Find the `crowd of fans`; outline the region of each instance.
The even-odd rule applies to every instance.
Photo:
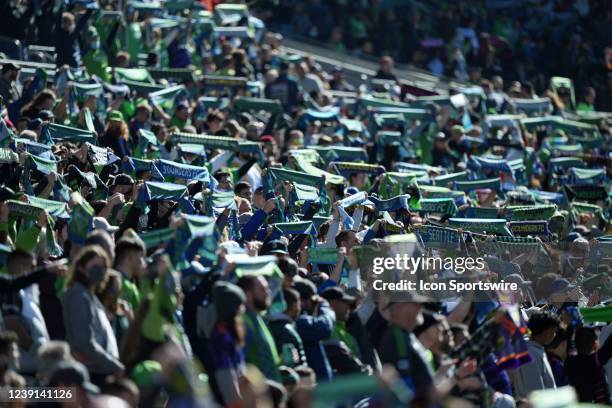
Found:
[[[578,89],[597,86],[597,91],[607,93],[607,97],[599,99],[598,110],[609,111],[611,106],[610,89],[605,86],[605,74],[611,63],[604,50],[610,45],[612,15],[607,1],[577,0],[509,1],[505,0],[461,1],[434,0],[430,1],[377,1],[307,0],[303,1],[265,1],[258,7],[282,33],[316,40],[344,54],[374,58],[390,55],[398,62],[463,81],[473,81],[498,75],[509,81],[530,82],[540,94],[548,87],[548,79],[555,74],[573,78]]]
[[[264,22],[291,12],[293,27],[326,39],[328,35],[342,48],[334,21],[350,27],[350,49],[363,48],[370,39],[400,60],[410,61],[419,48],[416,31],[401,48],[403,24],[391,8],[373,8],[366,2],[296,2],[293,9],[280,2],[277,16],[258,3],[256,19],[245,5],[187,1],[147,2],[11,0],[2,6],[0,32],[22,42],[21,56],[2,59],[0,121],[0,387],[21,388],[39,386],[74,390],[71,403],[81,407],[222,406],[234,407],[385,406],[447,406],[538,407],[551,400],[566,408],[579,402],[611,405],[612,373],[612,307],[607,305],[612,292],[611,115],[600,108],[612,88],[612,76],[606,84],[607,94],[586,86],[589,78],[556,76],[534,59],[522,68],[504,63],[447,96],[401,85],[394,74],[394,57],[385,55],[375,76],[360,84],[349,83],[341,65],[326,73],[314,58],[285,53],[281,35],[267,30]],[[440,2],[436,13],[409,13],[415,31],[433,17],[449,21],[432,23],[447,44],[459,26],[467,42],[485,47],[480,28],[485,14],[473,14],[461,3]],[[376,289],[380,279],[388,286],[405,282],[514,283],[511,290],[451,292]],[[510,51],[532,40],[518,29],[530,25],[502,13],[501,20],[488,20]],[[571,22],[574,8],[581,18],[609,19],[609,13],[594,14],[594,1],[558,3],[538,24],[554,28],[562,6]],[[375,259],[403,257],[446,260],[412,270],[386,267],[382,274],[374,270]],[[524,81],[532,69],[545,76],[545,90]],[[564,64],[560,55],[549,55],[549,62],[580,71],[581,63]],[[370,25],[364,15],[379,11],[385,24]],[[539,39],[550,53],[557,42],[545,36]],[[480,267],[466,267],[466,258],[483,259]],[[32,43],[56,48],[27,49]]]

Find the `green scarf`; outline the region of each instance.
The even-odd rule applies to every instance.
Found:
[[[414,208],[422,213],[428,214],[433,213],[438,213],[446,215],[454,216],[457,211],[457,207],[454,199],[450,198],[435,198],[433,199],[420,199],[418,202],[418,208]]]
[[[499,217],[499,209],[494,207],[469,207],[466,211],[467,218],[495,219]]]
[[[338,174],[340,174],[346,177],[353,173],[363,173],[371,175],[375,175],[380,174],[384,171],[384,167],[376,165],[363,163],[343,162],[334,162],[334,166]]]
[[[299,221],[301,222],[296,222],[278,223],[272,224],[273,227],[278,229],[285,235],[291,234],[296,235],[308,234],[311,235],[316,235],[316,231],[314,225],[312,221]]]
[[[256,366],[261,370],[265,377],[276,381],[280,381],[280,373],[277,366],[282,362],[278,354],[274,340],[267,326],[261,317],[254,312],[248,311],[244,317],[245,324],[250,334],[250,342],[245,346],[246,361]]]
[[[505,237],[497,236],[492,242],[482,241],[478,243],[478,247],[487,253],[500,253],[498,254],[509,252],[512,254],[529,254],[540,251],[541,245],[535,238],[527,237]]]
[[[274,181],[287,181],[308,186],[320,188],[324,188],[325,179],[319,176],[312,175],[301,171],[289,170],[290,169],[270,167],[269,171]]]
[[[149,96],[152,102],[156,105],[160,107],[165,110],[169,110],[174,108],[174,101],[176,96],[180,93],[185,91],[184,85],[179,85],[167,88],[162,90],[150,93]]]
[[[81,83],[75,82],[73,84],[72,91],[76,99],[80,101],[84,101],[91,97],[100,98],[103,94],[103,85],[95,83],[93,84]]]
[[[72,198],[74,203],[71,214],[71,219],[69,222],[69,227],[68,231],[70,240],[75,243],[81,245],[85,243],[86,236],[93,227],[93,217],[95,213],[94,210],[86,200],[78,193],[73,193]]]
[[[386,172],[381,182],[379,190],[379,194],[382,199],[387,199],[404,193],[405,188],[413,185],[415,180],[418,177],[410,173]]]
[[[461,191],[454,191],[444,187],[423,185],[418,185],[418,187],[421,197],[428,198],[456,198],[460,196],[464,196],[466,194]]]
[[[119,81],[124,80],[153,83],[153,81],[147,69],[143,68],[124,68],[114,67],[115,78]]]
[[[585,323],[606,322],[612,322],[612,306],[600,306],[596,307],[580,308],[579,311],[582,316]]]
[[[267,99],[263,98],[241,97],[237,97],[234,101],[234,107],[238,112],[247,111],[265,111],[271,113],[282,114],[282,106],[278,100]]]
[[[327,172],[315,166],[311,163],[305,160],[300,156],[294,156],[296,166],[300,171],[319,177],[325,176],[325,183],[329,183],[339,185],[346,183],[344,177]]]
[[[451,173],[449,174],[438,176],[434,178],[434,185],[439,186],[447,187],[448,183],[452,183],[458,181],[465,181],[468,174],[466,170],[461,172]]]
[[[89,142],[96,145],[96,139],[93,133],[89,131],[68,126],[52,123],[48,123],[44,125],[41,133],[40,142],[49,145],[56,143],[67,142],[81,143],[82,142]]]
[[[512,211],[511,220],[514,221],[539,220],[549,220],[554,214],[556,210],[556,205],[553,204],[549,205],[521,206],[516,207],[512,206],[507,207],[507,209]]]
[[[123,83],[128,86],[130,90],[138,94],[148,94],[160,91],[166,88],[166,87],[162,85],[152,84],[148,82],[133,81],[129,80],[124,80]]]
[[[567,184],[563,186],[564,188],[564,192],[569,202],[573,201],[575,199],[582,200],[580,201],[596,202],[600,200],[606,200],[608,196],[605,186],[589,185],[567,185]]]
[[[158,247],[160,244],[169,242],[170,240],[174,239],[176,230],[174,228],[168,227],[168,228],[152,230],[144,232],[138,235],[143,241],[147,250]]]
[[[319,195],[316,187],[309,186],[295,183],[293,185],[297,200],[306,201],[316,201],[319,197]]]
[[[310,146],[307,148],[315,150],[320,153],[325,160],[329,162],[332,161],[361,162],[367,161],[368,157],[366,152],[363,148],[357,147],[331,146],[327,147],[317,146]]]
[[[168,80],[172,80],[178,83],[188,81],[194,81],[194,70],[190,68],[162,68],[148,67],[147,70],[149,74],[153,79],[158,80],[164,79]]]
[[[239,140],[229,137],[214,136],[206,135],[182,133],[174,133],[172,136],[172,140],[177,143],[185,143],[202,145],[209,149],[216,149],[232,151],[239,151]]]
[[[146,154],[150,145],[155,147],[159,146],[159,142],[157,138],[154,133],[148,130],[144,129],[139,129],[139,136],[138,143],[134,152],[135,157],[139,159],[147,159]]]
[[[214,218],[197,215],[184,215],[185,223],[179,231],[178,247],[186,249],[189,246],[195,245],[194,249],[201,258],[206,259],[212,262],[216,261],[216,251],[218,244],[218,237],[216,224]],[[191,262],[191,259],[185,259]]]
[[[470,192],[475,190],[484,189],[489,189],[497,191],[501,191],[501,182],[500,178],[494,178],[490,179],[479,180],[469,181],[454,181],[454,189],[465,192]]]
[[[338,263],[338,248],[318,248],[309,248],[308,253],[308,257],[309,263],[315,264],[319,264],[334,265]]]
[[[456,218],[450,218],[449,221],[450,225],[457,228],[462,228],[465,230],[478,233],[486,233],[499,234],[507,236],[511,236],[511,234],[507,227],[507,221],[504,219],[478,219]]]
[[[61,256],[63,251],[56,241],[54,232],[55,222],[54,217],[68,218],[68,215],[65,203],[56,202],[49,200],[39,199],[36,197],[28,196],[29,203],[25,203],[21,201],[13,200],[7,200],[10,216],[13,221],[20,217],[24,218],[30,225],[37,220],[39,212],[46,209],[48,213],[45,237],[45,246],[47,253],[52,256],[57,257]]]

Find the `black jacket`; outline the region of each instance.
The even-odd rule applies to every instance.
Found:
[[[596,352],[588,355],[582,354],[574,355],[568,357],[565,368],[568,376],[569,384],[575,388],[580,402],[594,402],[607,405],[611,405],[611,399],[605,374],[604,366],[612,356],[612,336],[608,338],[601,348]]]

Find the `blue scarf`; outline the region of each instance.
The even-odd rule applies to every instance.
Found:
[[[404,194],[385,200],[379,199],[376,197],[368,197],[368,200],[375,205],[377,211],[382,212],[386,211],[390,212],[395,211],[402,209],[409,210],[409,203],[410,195]]]
[[[210,176],[206,167],[194,166],[161,159],[155,160],[154,164],[164,178],[171,177],[184,179],[201,181],[207,184],[210,182]]]

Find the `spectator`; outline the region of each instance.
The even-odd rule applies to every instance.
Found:
[[[301,312],[300,294],[295,290],[288,288],[283,290],[283,297],[287,305],[286,313],[271,315],[269,318],[269,324],[270,330],[274,338],[277,350],[281,351],[282,365],[289,367],[294,367],[307,364],[306,357],[302,340],[295,328],[295,323]]]
[[[107,375],[123,371],[123,364],[118,360],[119,354],[116,339],[104,308],[94,294],[107,278],[109,263],[107,255],[100,247],[92,246],[83,249],[74,263],[71,275],[67,283],[68,288],[62,299],[64,319],[67,339],[77,359],[84,362],[89,370],[100,384]]]
[[[279,74],[277,78],[270,83],[266,84],[265,93],[266,98],[279,100],[283,106],[285,112],[290,112],[298,102],[299,90],[297,82],[287,76],[290,68],[288,63],[283,61],[279,65]]]
[[[56,62],[59,67],[66,64],[72,67],[77,68],[81,66],[82,57],[79,42],[79,37],[87,22],[93,13],[94,9],[88,9],[75,23],[75,17],[72,13],[66,12],[62,13],[61,18],[61,28],[58,32],[57,43],[56,41],[57,60]]]
[[[515,373],[515,377],[514,384],[518,397],[526,397],[531,391],[557,387],[556,386],[553,372],[548,359],[545,353],[545,347],[551,343],[554,339],[559,325],[559,319],[554,315],[547,311],[533,313],[529,319],[528,326],[531,334],[528,343],[528,350],[533,362],[520,367]]]
[[[426,401],[431,398],[433,383],[433,372],[427,361],[424,349],[412,332],[418,326],[423,323],[422,306],[417,299],[413,302],[406,301],[391,303],[387,306],[388,320],[390,324],[380,339],[378,350],[382,364],[393,364],[398,371],[401,378],[415,394],[414,401]]]
[[[296,321],[296,327],[299,334],[303,341],[307,359],[309,365],[314,371],[316,375],[317,381],[322,382],[328,381],[332,379],[332,374],[331,367],[323,346],[322,342],[330,338],[332,334],[335,321],[335,314],[331,309],[327,301],[319,297],[316,293],[316,286],[311,282],[307,280],[300,280],[293,283],[293,288],[300,293],[300,300],[302,307],[302,312]]]
[[[100,145],[102,146],[111,148],[116,155],[122,158],[130,154],[131,149],[128,144],[129,140],[129,131],[127,125],[125,124],[123,114],[119,111],[111,111],[108,116],[109,123],[104,134],[100,139]]]
[[[366,372],[367,374],[372,369],[361,362],[361,355],[357,341],[347,330],[346,322],[349,316],[351,306],[357,299],[347,294],[340,287],[331,287],[326,289],[321,293],[321,297],[328,301],[336,316],[333,332],[329,340],[324,343],[325,350],[335,375],[342,375],[351,373]]]
[[[343,68],[339,66],[335,66],[332,72],[333,77],[330,81],[330,89],[334,90],[351,92],[355,90],[353,86],[346,81]]]
[[[566,366],[569,382],[576,390],[579,401],[606,404],[610,404],[610,395],[607,381],[603,367],[609,360],[612,355],[612,342],[609,337],[600,348],[598,340],[598,335],[596,329],[591,327],[578,327],[575,333],[575,339],[577,354],[568,356]]]
[[[298,82],[301,87],[303,91],[309,95],[314,96],[322,94],[324,90],[323,83],[316,75],[309,73],[309,68],[305,62],[301,62],[295,65],[295,70],[299,81]]]
[[[246,345],[246,361],[258,367],[267,378],[276,380],[280,380],[280,374],[278,370],[281,361],[273,338],[267,325],[260,315],[265,310],[270,306],[270,290],[267,282],[263,277],[249,276],[245,276],[238,281],[238,285],[244,292],[246,296],[246,304],[245,323],[247,328],[245,341]]]
[[[393,72],[394,66],[394,61],[390,56],[385,56],[380,59],[379,63],[379,67],[377,72],[374,78],[393,81],[398,82],[397,78]]]
[[[0,80],[0,95],[2,96],[4,103],[8,104],[13,102],[19,99],[20,95],[16,85],[16,81],[19,75],[20,67],[12,63],[5,63],[2,68]]]
[[[88,371],[84,365],[76,361],[64,361],[57,364],[51,373],[47,385],[49,387],[74,388],[74,403],[82,406],[91,404],[91,401],[95,395],[99,394],[100,390],[98,386],[90,382]]]
[[[122,238],[117,243],[115,250],[116,255],[115,258],[114,268],[121,273],[121,282],[123,295],[122,299],[128,304],[130,308],[134,311],[138,308],[140,301],[140,293],[138,288],[134,282],[143,278],[146,271],[146,263],[144,258],[145,250],[142,243],[134,239],[126,238]]]
[[[577,111],[586,112],[591,112],[595,110],[594,106],[596,101],[596,93],[595,89],[591,87],[587,87],[584,92],[584,97],[583,101],[579,102],[576,108]]]
[[[19,370],[19,361],[20,359],[18,341],[18,337],[16,333],[11,331],[2,331],[0,334],[0,378],[2,382],[2,386],[6,386],[9,385],[11,374],[16,374],[16,371]]]
[[[241,396],[239,381],[245,370],[245,362],[242,347],[245,343],[246,334],[243,324],[246,297],[241,288],[229,283],[219,282],[213,286],[213,300],[217,316],[216,321],[209,336],[209,351],[212,365],[210,369],[211,377],[211,387],[216,397],[221,404],[230,405],[240,400]]]
[[[20,373],[32,377],[36,371],[36,356],[39,348],[45,343],[49,341],[49,336],[38,302],[38,285],[32,285],[25,291],[17,292],[4,296],[2,300],[2,315],[5,328],[12,330],[19,335],[20,357]],[[7,268],[10,276],[16,277],[22,274],[30,272],[35,266],[35,261],[32,253],[21,250],[16,250],[10,254],[7,260]]]
[[[567,359],[567,351],[568,347],[567,340],[567,332],[564,328],[560,327],[557,331],[552,342],[546,346],[546,355],[550,365],[555,381],[556,386],[560,387],[568,385],[567,373],[565,366],[565,362]]]
[[[56,365],[62,362],[73,360],[68,343],[61,341],[54,341],[54,340],[42,345],[39,349],[37,355],[37,367],[36,378],[41,386],[47,385],[51,377],[49,377],[54,370]]]

